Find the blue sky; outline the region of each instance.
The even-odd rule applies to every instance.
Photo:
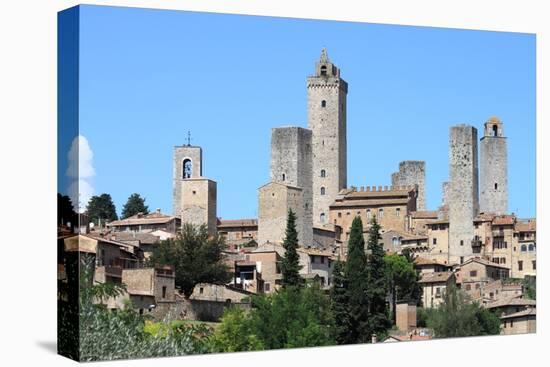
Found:
[[[291,125],[307,127],[306,77],[312,73],[323,46],[348,83],[348,186],[389,185],[400,160],[425,160],[427,172],[427,206],[435,209],[441,201],[441,183],[448,178],[448,135],[451,124],[466,123],[475,125],[481,138],[484,123],[492,114],[501,117],[508,138],[510,210],[522,217],[535,217],[535,36],[526,34],[308,20],[109,7],[85,6],[80,9],[80,133],[86,137],[93,152],[94,177],[90,179],[95,194],[111,193],[119,212],[130,194],[137,192],[144,196],[150,208],[172,212],[172,146],[184,144],[190,129],[193,144],[203,147],[203,175],[218,182],[218,216],[225,218],[255,217],[257,213],[257,188],[269,181],[270,136],[272,127]]]

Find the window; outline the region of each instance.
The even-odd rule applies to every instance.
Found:
[[[513,320],[510,320],[510,326],[512,329],[513,325]]]
[[[196,191],[194,189],[192,192],[193,195],[196,195]]]
[[[533,244],[529,244],[528,247],[529,252],[535,251],[534,250],[534,246]]]
[[[469,284],[468,283],[465,287],[466,291],[470,291],[471,289],[471,285]]]
[[[384,212],[383,209],[379,209],[379,219],[381,220],[383,217]]]
[[[315,257],[315,255],[311,255],[311,263],[314,264],[315,262],[316,255]]]
[[[502,264],[506,264],[506,258],[502,257],[500,263]]]
[[[396,208],[396,216],[399,217],[400,215],[400,208]]]
[[[183,173],[182,177],[185,179],[187,178],[191,178],[192,174],[192,161],[189,159],[185,159],[183,162]]]
[[[167,288],[168,287],[164,286],[162,288],[162,298],[166,298],[166,292]]]
[[[432,241],[433,245],[436,245],[437,243],[437,238],[433,238]]]
[[[342,213],[340,212],[338,212],[338,218],[341,218],[342,217]]]
[[[322,100],[321,103],[321,107],[324,108],[326,107],[326,100]]]
[[[201,294],[203,294],[204,290],[204,288],[202,287],[200,287],[199,292]]]
[[[370,222],[371,217],[371,213],[370,209],[367,209],[366,216],[367,216],[367,220],[369,220]]]
[[[327,67],[328,66],[324,65],[323,66],[322,65],[320,69],[321,75],[322,76],[326,76],[327,74]]]
[[[494,185],[494,189],[497,190],[498,189],[498,185],[496,182]]]
[[[464,245],[464,241],[462,240],[460,240],[460,246],[463,246]]]
[[[324,169],[322,171],[321,169],[320,176],[321,177],[323,178],[326,177],[326,172]]]
[[[320,192],[321,195],[325,195],[325,191],[326,193],[325,187],[321,187]]]
[[[286,176],[283,172],[282,177],[282,181],[285,181],[286,177]]]
[[[532,260],[532,270],[536,270],[536,260]]]
[[[398,239],[398,238],[394,236],[393,238],[392,236],[392,244],[393,246],[397,246],[399,244]]]
[[[321,213],[320,216],[320,221],[321,223],[325,223],[325,219],[326,219],[325,213]]]
[[[270,283],[264,283],[264,290],[265,292],[269,292],[270,290]]]
[[[493,125],[492,128],[493,132],[493,136],[495,137],[499,136],[497,135],[498,133],[498,127],[497,125]]]
[[[471,271],[470,272],[470,277],[477,277],[477,270],[473,270]]]
[[[325,263],[325,257],[321,256],[320,258],[321,262],[320,260],[321,264],[323,264]]]
[[[527,247],[524,243],[522,246],[521,244],[521,252],[525,252],[527,251]]]
[[[441,289],[440,287],[436,287],[436,297],[440,296],[441,294]]]
[[[523,261],[519,260],[521,261],[518,261],[518,269],[519,271],[523,271]]]
[[[461,265],[464,261],[464,257],[462,255],[460,258],[460,263]]]
[[[480,284],[478,283],[475,284],[475,289],[479,289],[480,288]]]

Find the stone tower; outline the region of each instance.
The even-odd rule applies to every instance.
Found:
[[[507,144],[503,132],[503,123],[496,117],[491,117],[484,125],[484,135],[480,141],[480,211],[500,215],[506,214],[508,209],[508,190],[507,167]]]
[[[312,218],[313,209],[312,186],[312,134],[310,130],[299,127],[282,127],[272,129],[271,148],[271,182],[276,182],[302,189],[301,196],[302,204],[301,215],[297,216],[297,229],[302,239],[301,246],[311,246],[313,241]]]
[[[477,129],[472,126],[463,124],[450,127],[449,173],[450,178],[448,198],[449,214],[449,260],[451,264],[464,262],[473,255],[471,243],[474,236],[473,220],[479,212],[478,187],[478,174]]]
[[[307,78],[308,105],[308,127],[312,132],[313,174],[313,222],[315,226],[321,226],[328,222],[329,206],[334,200],[339,191],[347,187],[347,153],[346,130],[346,102],[348,87],[347,83],[340,77],[340,71],[329,59],[324,48],[316,65],[315,74]]]
[[[174,147],[173,166],[173,215],[181,217],[182,223],[190,223],[196,225],[206,224],[210,235],[215,234],[217,229],[217,219],[216,215],[217,205],[217,186],[216,182],[202,176],[202,150],[199,146],[184,145]]]
[[[425,199],[425,161],[415,161],[411,160],[400,162],[399,167],[399,171],[392,174],[392,186],[407,186],[418,185],[417,210],[426,210]]]

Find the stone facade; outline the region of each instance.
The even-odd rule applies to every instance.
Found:
[[[477,128],[465,124],[450,127],[450,134],[449,167],[450,177],[449,198],[448,202],[450,227],[449,231],[449,262],[459,264],[472,257],[472,248],[470,244],[474,237],[473,220],[479,211],[478,188],[477,130]]]
[[[418,185],[417,210],[422,211],[426,209],[425,194],[425,161],[406,160],[399,163],[399,171],[392,174],[391,178],[393,186],[407,186]]]
[[[312,133],[313,173],[313,222],[315,226],[322,226],[328,222],[329,206],[334,200],[339,191],[347,186],[347,150],[346,127],[346,102],[348,87],[347,83],[340,77],[340,70],[329,60],[324,48],[318,63],[317,61],[315,74],[307,78],[308,108],[308,126]]]
[[[173,164],[173,216],[181,216],[181,206],[182,202],[181,189],[182,189],[181,182],[186,178],[195,178],[202,177],[202,151],[201,147],[186,145],[174,147]],[[186,165],[188,169],[185,170]]]
[[[302,246],[309,246],[313,245],[313,226],[312,215],[313,211],[312,184],[312,134],[310,130],[298,127],[283,127],[272,129],[271,150],[271,182],[276,182],[300,188],[302,191],[302,200],[301,217],[297,218],[300,225],[298,229],[303,239]]]
[[[260,246],[267,242],[280,244],[284,241],[288,211],[291,210],[296,214],[296,227],[298,234],[299,245],[305,247],[304,244],[311,244],[312,240],[312,232],[311,228],[305,228],[304,216],[303,191],[301,188],[281,183],[271,182],[259,188],[258,234],[258,242]]]
[[[480,141],[480,212],[492,213],[500,215],[507,214],[508,204],[507,154],[507,147],[506,138],[503,134],[503,124],[498,118],[492,117],[484,124],[484,135]]]
[[[195,225],[199,225],[206,224],[209,234],[214,235],[217,230],[217,219],[216,215],[217,205],[217,186],[216,182],[206,178],[191,178],[185,179],[180,182],[181,188],[181,218],[182,224],[189,223]]]

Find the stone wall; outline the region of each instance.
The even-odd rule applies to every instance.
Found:
[[[449,171],[450,179],[448,206],[450,226],[449,231],[449,259],[451,263],[459,263],[473,256],[471,242],[474,236],[473,220],[479,211],[478,188],[477,128],[464,124],[450,127]]]
[[[182,224],[189,223],[196,225],[206,224],[210,235],[216,234],[217,228],[217,219],[216,215],[217,205],[217,186],[216,182],[205,178],[189,178],[181,181],[181,196],[182,200],[181,207],[181,216]]]
[[[425,161],[406,160],[399,163],[399,171],[392,174],[391,178],[393,186],[404,186],[417,185],[418,189],[417,204],[417,210],[421,211],[426,209],[425,192]]]

